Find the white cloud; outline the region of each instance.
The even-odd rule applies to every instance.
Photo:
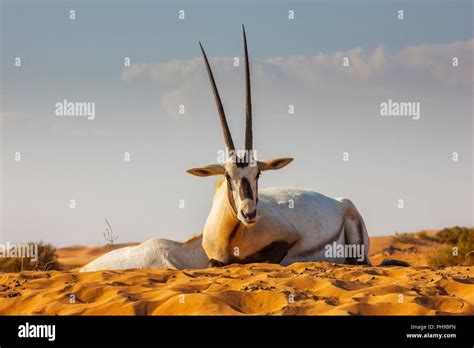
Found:
[[[339,96],[346,91],[365,91],[369,94],[385,91],[429,95],[431,90],[439,92],[439,88],[444,88],[453,93],[470,90],[472,86],[472,53],[474,46],[474,39],[469,41],[444,44],[421,44],[407,47],[397,52],[389,52],[382,46],[369,50],[358,47],[349,50],[330,53],[319,52],[313,56],[296,55],[266,58],[252,61],[252,82],[255,90],[269,98],[277,100],[284,94],[311,89],[315,92]],[[201,56],[186,60],[175,60],[154,64],[137,64],[123,70],[122,79],[129,81],[143,77],[159,82],[162,89],[161,102],[167,112],[174,113],[181,100],[198,102],[202,98],[209,99],[209,85]],[[242,70],[233,67],[233,57],[209,57],[220,90],[227,90],[231,93],[235,90],[242,90]],[[343,57],[349,57],[350,67],[342,67]],[[459,67],[453,68],[452,57],[459,57]]]
[[[474,48],[474,40],[463,42],[457,42],[446,44],[425,44],[408,47],[400,52],[395,57],[401,67],[408,69],[421,70],[432,76],[436,80],[442,83],[448,83],[454,86],[458,83],[463,86],[468,86],[472,85],[472,55]],[[452,60],[455,56],[459,59],[459,67],[455,68],[452,65]],[[453,69],[458,70],[456,74],[453,73]]]
[[[168,84],[174,84],[183,79],[190,77],[198,71],[199,71],[202,64],[202,60],[198,58],[183,60],[172,60],[164,63],[156,64],[135,64],[130,67],[123,70],[122,78],[125,80],[130,80],[137,77],[145,75],[161,83]]]

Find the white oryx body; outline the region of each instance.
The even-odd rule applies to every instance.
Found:
[[[212,207],[203,232],[203,246],[210,260],[217,261],[217,266],[232,263],[265,262],[274,262],[286,265],[296,262],[315,261],[325,261],[339,263],[351,263],[370,264],[368,257],[370,242],[363,219],[351,201],[347,199],[334,199],[312,191],[289,188],[269,188],[258,191],[258,220],[253,226],[247,226],[239,220],[232,207],[231,198],[223,179],[217,185]],[[326,246],[333,247],[333,243],[340,245],[360,246],[363,253],[363,260],[354,257],[326,256]]]
[[[352,202],[348,199],[340,198],[334,199],[312,191],[295,189],[271,188],[260,191],[259,199],[260,223],[263,216],[267,216],[274,221],[279,221],[278,226],[286,225],[288,229],[294,233],[297,240],[280,263],[285,266],[295,262],[322,261],[341,263],[357,263],[354,259],[326,256],[326,246],[336,243],[342,245],[348,244],[355,245],[364,245],[364,261],[359,263],[369,264],[368,254],[370,242],[363,219]],[[266,227],[262,225],[260,229],[265,232]]]
[[[130,269],[136,268],[141,269],[192,269],[205,268],[208,262],[208,259],[201,245],[202,239],[202,235],[198,235],[184,242],[178,242],[165,239],[152,239],[138,245],[117,249],[103,255],[89,263],[79,271],[83,272],[105,270]]]
[[[244,260],[255,254],[266,246],[277,241],[287,241],[291,244],[294,243],[280,263],[285,266],[295,262],[316,261],[324,261],[340,263],[347,262],[345,258],[329,258],[325,256],[325,246],[333,243],[342,244],[364,244],[365,257],[368,261],[369,240],[363,220],[350,200],[330,198],[312,191],[287,188],[269,188],[260,190],[258,194],[259,200],[258,206],[260,219],[252,228],[246,228],[242,223],[231,242],[228,238],[232,230],[228,228],[238,221],[236,217],[232,219],[233,213],[230,203],[226,198],[228,194],[222,180],[218,182],[213,205],[206,224],[205,231],[207,238],[218,240],[223,238],[229,242],[219,243],[211,258],[226,263],[239,261],[234,255],[234,248],[239,248],[240,259]],[[158,269],[195,269],[208,267],[208,258],[202,246],[202,234],[183,242],[155,238],[138,245],[114,250],[97,258],[82,268],[81,272],[90,271],[139,268]]]

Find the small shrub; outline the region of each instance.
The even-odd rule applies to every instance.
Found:
[[[418,233],[417,236],[420,240],[430,241],[435,242],[439,242],[439,240],[434,236],[429,236],[427,232],[426,231],[422,231]]]
[[[56,255],[55,254],[56,248],[51,245],[41,242],[38,244],[38,261],[33,261],[28,258],[13,257],[5,258],[0,258],[0,272],[19,272],[27,270],[40,271],[45,271],[58,269],[59,265],[56,259]],[[36,243],[31,243],[31,242],[27,245],[36,245]]]
[[[428,235],[426,231],[422,231],[418,233],[418,238],[423,239],[427,239]]]
[[[447,245],[436,250],[430,258],[430,264],[434,266],[470,265],[474,265],[473,258],[468,256],[474,249],[474,228],[456,227],[441,230],[437,235],[438,240],[444,241]]]
[[[107,219],[105,219],[106,225],[107,223],[106,231],[103,233],[104,237],[108,242],[108,245],[111,249],[114,243],[118,238],[119,237],[118,234],[114,234],[111,226]]]
[[[395,242],[411,244],[415,244],[419,243],[419,242],[416,237],[412,234],[406,233],[397,233],[399,232],[395,233],[395,236],[392,236],[392,237]]]
[[[457,244],[460,239],[464,236],[474,233],[474,229],[465,227],[454,226],[454,227],[447,228],[443,229],[436,234],[436,238],[439,242],[453,245]]]

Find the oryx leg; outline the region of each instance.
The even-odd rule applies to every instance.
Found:
[[[347,254],[345,263],[349,264],[364,265],[371,265],[368,255],[370,243],[365,224],[362,217],[353,203],[347,199],[342,199],[341,201],[346,207],[344,227],[344,236],[345,250],[349,251],[348,256]]]

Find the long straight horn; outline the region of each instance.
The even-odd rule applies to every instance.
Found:
[[[245,144],[245,149],[249,151],[252,150],[253,139],[252,124],[252,115],[251,92],[251,88],[250,75],[248,53],[246,35],[244,25],[242,25],[244,43],[245,63],[245,103],[246,121]]]
[[[214,96],[221,125],[223,132],[225,144],[228,150],[235,151],[235,148],[226,118],[224,110],[219,94],[214,78],[208,59],[200,41],[199,43],[204,59],[208,75],[211,85]]]

